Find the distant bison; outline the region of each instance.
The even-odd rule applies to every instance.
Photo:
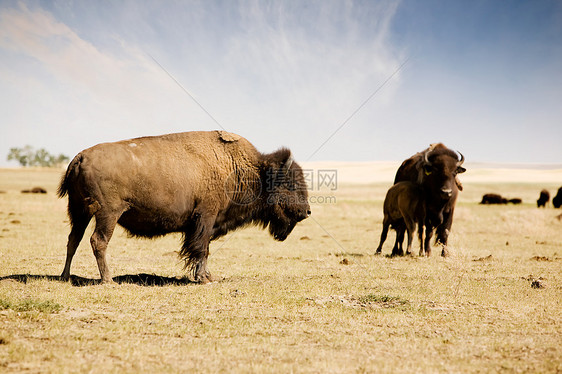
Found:
[[[481,204],[491,204],[489,205],[496,204],[507,204],[508,200],[500,195],[498,194],[493,193],[489,193],[484,195],[483,195],[482,199],[480,203]]]
[[[508,199],[498,194],[493,193],[490,193],[483,195],[482,199],[480,203],[480,204],[491,205],[497,204],[498,205],[504,205],[510,203],[517,205],[522,203],[522,199],[520,198],[514,198]]]
[[[22,190],[21,193],[27,193],[42,194],[46,194],[47,192],[44,188],[40,187],[33,187],[35,188],[24,190]]]
[[[383,211],[384,215],[383,224],[383,228],[379,244],[376,250],[376,255],[381,253],[383,244],[386,239],[389,227],[392,227],[396,232],[396,240],[392,252],[392,256],[404,255],[403,246],[404,232],[407,231],[408,237],[406,254],[411,254],[411,247],[414,233],[417,224],[420,243],[420,256],[423,252],[423,228],[425,217],[425,206],[421,186],[415,184],[411,182],[399,182],[392,186],[388,191],[385,197]]]
[[[558,207],[562,206],[562,187],[560,187],[557,192],[556,196],[552,199],[552,203],[555,208],[560,208]]]
[[[467,171],[462,165],[465,157],[459,153],[460,157],[455,152],[441,143],[437,143],[405,160],[398,169],[394,182],[409,181],[420,186],[422,190],[426,213],[424,222],[426,232],[425,243],[426,247],[424,252],[429,256],[431,252],[429,245],[434,229],[436,230],[436,241],[443,245],[442,256],[447,255],[447,242],[452,225],[455,206],[459,190],[462,190],[462,186],[456,175]]]
[[[102,282],[112,282],[105,254],[116,224],[122,225],[132,236],[153,238],[174,232],[183,232],[183,244],[179,255],[193,273],[194,281],[204,283],[212,280],[207,264],[210,242],[237,228],[254,224],[267,228],[275,240],[284,241],[298,223],[310,215],[307,188],[302,170],[294,160],[290,151],[284,148],[269,154],[262,154],[243,137],[223,131],[189,132],[139,138],[112,143],[100,144],[81,152],[71,161],[59,187],[58,193],[61,198],[68,194],[68,212],[72,229],[68,238],[66,263],[62,275],[63,280],[69,278],[72,259],[90,220],[95,216],[96,225],[90,240],[97,262]]]
[[[539,198],[537,201],[537,207],[546,207],[546,205],[549,201],[550,200],[550,196],[549,192],[545,189],[541,190]]]

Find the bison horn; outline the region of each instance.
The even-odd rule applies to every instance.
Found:
[[[282,169],[282,174],[286,175],[290,169],[290,168],[294,161],[292,154],[291,154],[285,163]]]
[[[461,166],[463,163],[465,159],[464,158],[463,154],[457,151],[457,152],[460,156],[460,160],[457,162],[457,166]]]
[[[430,153],[431,153],[431,150],[428,150],[428,151],[424,153],[424,158],[425,164],[430,165],[431,165],[431,164],[428,158]]]

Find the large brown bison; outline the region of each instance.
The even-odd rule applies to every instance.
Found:
[[[426,231],[425,244],[425,253],[429,256],[431,252],[429,244],[435,227],[436,233],[436,241],[443,245],[442,256],[447,255],[447,243],[452,224],[455,206],[459,190],[463,190],[457,175],[466,171],[462,166],[465,157],[460,153],[460,160],[458,154],[440,143],[431,145],[427,149],[414,155],[403,162],[397,172],[394,182],[408,181],[418,184],[421,188],[424,199],[426,211],[425,226]]]
[[[411,254],[411,248],[416,225],[418,226],[418,234],[420,241],[420,255],[423,255],[423,229],[425,217],[425,205],[421,189],[419,185],[407,181],[397,183],[390,188],[387,193],[384,202],[383,211],[384,215],[383,224],[383,228],[380,241],[375,254],[380,254],[382,251],[382,246],[386,239],[389,227],[392,227],[396,232],[396,240],[392,252],[392,256],[404,256],[403,245],[404,234],[407,230],[408,238],[406,254]]]
[[[275,240],[284,241],[296,224],[310,215],[307,188],[301,167],[293,161],[290,150],[283,148],[270,154],[262,154],[243,137],[223,131],[208,132],[189,132],[134,139],[96,145],[79,153],[72,161],[62,179],[58,192],[60,197],[68,196],[68,211],[71,227],[67,247],[67,255],[62,277],[68,280],[73,256],[91,218],[95,217],[96,226],[90,240],[98,266],[102,282],[112,282],[105,254],[116,224],[122,225],[132,236],[152,238],[175,232],[183,232],[183,243],[180,253],[186,267],[193,272],[194,281],[204,283],[212,280],[207,265],[209,242],[237,228],[252,224],[268,227]]]

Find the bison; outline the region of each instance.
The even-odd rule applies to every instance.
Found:
[[[544,190],[541,190],[539,198],[537,201],[537,207],[546,207],[546,205],[550,199],[550,195],[548,191],[546,189],[542,189]]]
[[[41,187],[34,187],[31,189],[22,190],[21,193],[25,193],[40,194],[46,194],[47,192],[48,191]]]
[[[411,247],[416,224],[418,227],[418,234],[420,241],[420,256],[423,252],[423,245],[421,244],[423,239],[423,228],[425,217],[425,206],[422,191],[419,185],[407,181],[397,183],[390,188],[385,197],[383,210],[384,214],[383,225],[380,241],[375,254],[381,254],[383,244],[386,239],[389,227],[392,227],[396,232],[396,240],[392,252],[392,256],[400,256],[404,255],[403,247],[404,231],[407,231],[408,237],[406,254],[411,254]]]
[[[480,204],[489,205],[496,205],[501,204],[501,205],[509,203],[507,199],[498,194],[492,193],[486,193],[488,194],[484,194],[480,203]]]
[[[558,207],[562,206],[562,187],[560,187],[557,192],[556,196],[552,199],[552,203],[555,208],[560,208]]]
[[[498,194],[494,193],[486,193],[488,194],[484,194],[480,203],[480,204],[489,205],[505,205],[509,203],[516,205],[523,203],[521,198],[514,198],[508,199]]]
[[[267,228],[275,240],[284,241],[297,223],[311,215],[306,184],[301,167],[294,161],[289,149],[283,148],[269,154],[262,154],[248,141],[241,136],[223,131],[188,132],[140,138],[96,145],[81,152],[71,161],[58,189],[59,198],[68,195],[68,211],[71,229],[68,239],[66,261],[62,275],[63,279],[69,280],[72,259],[91,217],[95,217],[95,228],[90,240],[103,283],[112,281],[106,261],[106,250],[116,225],[121,225],[131,236],[152,238],[175,232],[183,233],[183,244],[179,253],[187,269],[191,270],[194,282],[205,283],[213,281],[207,266],[210,242],[237,228],[254,224]]]
[[[435,228],[436,234],[436,241],[443,245],[442,256],[447,255],[447,243],[452,224],[455,206],[459,190],[462,190],[462,185],[456,176],[466,171],[462,165],[465,157],[459,152],[460,157],[453,151],[441,143],[436,143],[409,158],[402,163],[396,174],[394,182],[409,181],[420,186],[424,197],[426,215],[425,220],[425,229],[426,233],[425,242],[426,246],[425,253],[429,256],[431,252],[429,244]]]

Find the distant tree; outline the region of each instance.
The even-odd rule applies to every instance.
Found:
[[[36,150],[31,145],[27,145],[22,148],[11,148],[7,157],[8,160],[15,160],[19,162],[22,167],[33,167],[37,166],[42,167],[52,167],[61,165],[69,160],[68,156],[61,154],[57,156],[51,154],[43,148]]]

